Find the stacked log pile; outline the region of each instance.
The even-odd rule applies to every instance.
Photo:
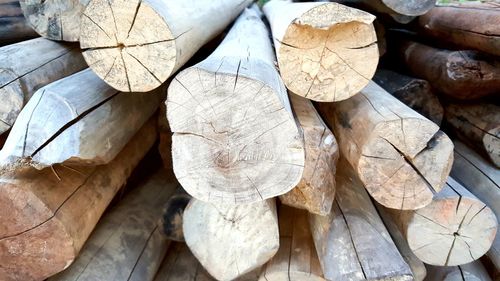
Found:
[[[493,3],[436,5],[436,0],[341,0],[337,1],[247,0],[193,1],[161,0],[0,0],[0,95],[0,281],[131,281],[237,280],[241,281],[434,280],[500,280],[500,237],[497,233],[500,210],[500,114],[498,100],[500,89],[500,5]]]

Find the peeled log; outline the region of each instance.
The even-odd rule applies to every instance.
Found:
[[[10,281],[27,280],[42,280],[67,268],[75,259],[106,208],[118,191],[125,183],[133,169],[152,146],[156,138],[155,122],[150,121],[144,126],[113,161],[107,165],[94,167],[78,167],[57,165],[40,171],[31,168],[19,170],[12,174],[3,174],[0,178],[0,238],[0,280]]]
[[[38,90],[22,111],[11,131],[4,147],[0,154],[0,163],[8,169],[22,165],[29,165],[41,169],[60,163],[79,165],[101,165],[109,163],[123,148],[134,135],[156,111],[163,98],[164,94],[160,91],[148,94],[134,94],[118,92],[106,84],[89,69],[50,84]]]
[[[86,61],[96,74],[114,88],[121,91],[136,92],[146,92],[157,88],[182,66],[205,44],[226,28],[252,0],[243,0],[239,1],[231,0],[197,0],[195,4],[191,2],[171,0],[166,1],[150,0],[115,0],[111,2],[103,0],[91,0],[84,12],[81,22],[80,44]]]
[[[278,220],[276,210],[275,200],[271,199],[251,204],[238,205],[218,204],[207,203],[193,199],[184,211],[183,228],[186,243],[193,253],[208,272],[218,280],[232,280],[258,268],[271,259],[278,252],[279,242]]]
[[[169,87],[167,101],[167,115],[173,135],[172,154],[175,175],[187,192],[195,198],[208,202],[221,202],[235,204],[253,203],[284,194],[297,185],[302,176],[304,161],[303,140],[293,116],[286,90],[274,65],[275,57],[266,27],[260,18],[259,12],[255,8],[245,10],[235,23],[222,43],[209,57],[200,63],[183,71],[175,77]]]
[[[89,281],[102,280],[125,281],[149,281],[153,280],[167,251],[170,241],[163,237],[157,224],[157,220],[161,213],[162,204],[175,192],[175,183],[171,182],[161,169],[152,176],[146,179],[133,190],[122,200],[108,212],[102,218],[89,238],[75,262],[66,270],[51,278],[47,281]]]
[[[0,60],[2,63],[0,67],[0,111],[0,134],[11,128],[20,112],[23,107],[38,89],[52,82],[60,79],[82,70],[87,67],[85,62],[78,48],[73,45],[64,45],[42,38],[38,38],[0,48]]]
[[[189,194],[186,193],[182,187],[178,185],[176,192],[169,198],[164,205],[164,208],[162,212],[162,217],[160,223],[161,232],[167,239],[180,242],[185,242],[182,228],[183,222],[183,214],[185,209],[192,198]]]
[[[331,102],[344,100],[356,94],[369,83],[375,72],[379,59],[376,33],[373,24],[375,17],[368,13],[336,3],[321,2],[297,3],[289,1],[273,0],[266,3],[263,8],[271,26],[281,75],[287,88],[295,94],[320,102]]]
[[[426,281],[492,281],[486,270],[479,260],[471,263],[463,265],[450,267],[442,267],[427,265],[429,274]]]
[[[6,45],[26,40],[37,37],[36,33],[27,23],[19,4],[19,1],[15,0],[0,0],[0,46]]]
[[[332,129],[337,133],[340,149],[342,153],[354,168],[370,194],[381,204],[389,208],[405,210],[421,208],[430,203],[434,193],[439,191],[444,185],[453,161],[453,145],[451,141],[444,133],[440,131],[438,126],[406,106],[377,85],[372,82],[364,89],[351,99],[334,104],[319,104],[318,109]]]

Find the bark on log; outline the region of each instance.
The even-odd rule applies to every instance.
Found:
[[[337,176],[337,192],[335,204],[329,216],[310,215],[311,228],[316,248],[326,280],[413,280],[411,270],[399,253],[363,186],[346,160],[341,160],[338,167]]]
[[[184,213],[183,228],[184,236],[187,244],[193,253],[208,272],[218,280],[232,280],[260,267],[274,256],[278,250],[279,244],[278,217],[277,219],[275,200],[271,199],[251,204],[239,205],[217,204],[207,203],[193,199],[186,208]]]
[[[259,281],[278,281],[289,280],[312,281],[325,281],[318,257],[314,245],[311,232],[309,228],[308,216],[306,211],[282,205],[279,209],[279,222],[280,244],[279,249],[275,256],[264,266]]]
[[[163,99],[164,94],[160,91],[148,94],[132,94],[119,92],[107,85],[89,69],[83,71],[48,85],[38,90],[19,115],[0,154],[0,162],[5,169],[13,169],[21,165],[28,165],[41,169],[60,163],[76,165],[101,165],[109,163],[123,148],[134,135],[155,112]]]
[[[433,92],[430,84],[425,80],[407,76],[390,70],[383,69],[379,69],[372,80],[375,82],[400,101],[430,120],[440,126],[442,121],[444,112],[443,107],[437,97]]]
[[[435,39],[445,41],[456,45],[466,49],[474,49],[494,55],[500,56],[500,9],[497,3],[482,3],[473,5],[438,6],[432,9],[427,13],[419,18],[418,23],[422,33]]]
[[[446,120],[460,140],[473,146],[481,153],[488,157],[495,166],[500,168],[500,106],[486,103],[479,103],[477,104],[450,104],[446,106],[445,111]]]
[[[303,140],[293,116],[286,90],[274,65],[275,58],[267,30],[256,9],[246,9],[238,19],[220,46],[204,61],[183,71],[175,77],[169,87],[167,102],[167,115],[173,134],[173,157],[174,171],[179,181],[189,194],[198,199],[209,202],[221,202],[239,204],[253,203],[284,194],[297,185],[301,178],[304,164]]]
[[[2,46],[26,40],[37,37],[37,34],[27,23],[19,4],[19,1],[15,0],[0,0],[0,46]]]
[[[315,2],[303,3],[295,3],[291,1],[273,0],[264,5],[264,11],[270,23],[272,31],[281,75],[285,84],[291,92],[309,99],[322,102],[330,102],[344,100],[356,94],[367,85],[375,72],[379,59],[376,33],[373,26],[374,16],[366,12],[336,3]]]
[[[500,91],[500,60],[494,57],[489,57],[475,51],[453,51],[438,49],[422,44],[409,41],[405,41],[399,46],[403,61],[406,66],[415,76],[426,80],[441,93],[456,99],[467,100],[479,98],[490,95],[497,96]]]
[[[153,175],[143,181],[112,209],[104,215],[89,238],[75,262],[66,270],[51,278],[47,281],[87,281],[102,280],[125,281],[152,281],[163,260],[170,242],[162,235],[157,223],[158,218],[161,214],[162,205],[174,193],[176,185],[161,169]]]
[[[479,260],[471,263],[463,265],[450,267],[441,267],[429,265],[427,266],[429,274],[425,281],[492,281],[486,270]]]
[[[91,0],[86,9],[81,20],[81,28],[80,39],[81,47],[86,50],[83,54],[87,62],[96,73],[100,77],[117,90],[132,92],[145,92],[150,91],[158,87],[164,82],[193,56],[195,52],[219,33],[236,18],[241,11],[253,1],[249,0],[236,1],[232,0],[199,0],[194,3],[183,1],[134,0],[116,0],[112,2],[99,0]]]
[[[441,266],[454,266],[469,263],[479,258],[487,252],[492,245],[497,229],[497,219],[493,211],[462,186],[450,177],[444,189],[436,195],[432,202],[427,206],[418,210],[412,211],[387,210],[397,224],[415,255],[426,264]]]
[[[318,108],[327,122],[337,134],[341,152],[355,169],[370,194],[381,204],[390,208],[406,210],[424,207],[431,202],[434,193],[439,191],[444,184],[451,168],[453,156],[453,145],[450,139],[441,131],[437,125],[407,107],[376,84],[372,82],[364,89],[351,99],[334,104],[319,104]]]
[[[10,281],[25,280],[42,280],[67,268],[76,257],[97,223],[100,217],[117,192],[124,184],[135,166],[152,146],[156,138],[155,122],[150,121],[143,127],[116,158],[107,165],[95,167],[75,167],[59,165],[39,171],[29,168],[23,171],[18,171],[11,175],[3,174],[0,179],[0,205],[2,209],[0,216],[0,280]]]
[[[38,89],[52,82],[79,71],[87,67],[85,62],[78,49],[73,45],[64,45],[42,38],[38,38],[0,48],[0,60],[2,64],[0,68],[0,112],[0,134],[8,130],[12,126],[18,115],[23,107]]]
[[[179,184],[176,191],[169,199],[164,205],[164,207],[161,220],[159,224],[163,235],[170,240],[181,242],[185,241],[182,227],[183,223],[183,214],[186,207],[192,198]]]

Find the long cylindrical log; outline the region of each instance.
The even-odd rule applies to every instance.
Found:
[[[488,157],[495,166],[500,168],[500,106],[488,103],[480,103],[476,104],[450,104],[445,107],[445,117],[447,122],[456,134],[458,138],[476,148],[481,153]]]
[[[193,199],[184,211],[183,230],[186,243],[193,253],[208,272],[218,280],[232,280],[260,267],[272,258],[278,250],[279,242],[278,220],[276,210],[275,199],[270,199],[251,204],[235,205],[207,203]]]
[[[336,3],[320,2],[295,3],[291,1],[273,0],[266,3],[263,8],[271,26],[278,63],[283,80],[288,89],[295,94],[320,102],[328,102],[344,100],[356,94],[369,83],[377,67],[379,58],[376,33],[373,24],[375,17],[368,13]]]
[[[175,193],[168,200],[164,205],[164,208],[162,213],[162,217],[159,224],[161,229],[162,233],[167,239],[180,242],[185,242],[182,228],[183,222],[183,214],[185,209],[192,198],[179,184]]]
[[[117,0],[113,1],[91,0],[86,9],[81,20],[80,42],[87,62],[97,75],[113,87],[121,91],[138,92],[146,92],[157,88],[183,65],[205,44],[219,33],[236,18],[241,11],[253,1],[249,0],[236,1],[232,0],[199,0],[194,3],[183,1],[134,0]]]
[[[370,194],[381,204],[390,208],[406,210],[424,207],[431,202],[434,193],[439,191],[444,185],[452,164],[453,154],[453,145],[451,141],[444,133],[440,131],[438,126],[406,106],[377,85],[372,82],[364,89],[351,99],[334,104],[319,104],[318,108],[327,122],[337,134],[341,152],[355,169]]]
[[[308,216],[306,211],[282,205],[279,209],[279,224],[280,244],[279,249],[275,256],[264,266],[259,281],[275,281],[290,280],[313,281],[325,281],[313,241],[311,232],[309,228]]]
[[[315,245],[322,267],[325,279],[330,280],[412,280],[412,272],[398,251],[363,186],[353,170],[345,160],[340,160],[337,172],[337,188],[336,201],[331,213],[327,216],[310,215],[310,223]]]
[[[450,267],[436,266],[428,265],[428,275],[425,281],[492,281],[486,270],[479,260],[474,262],[462,265]]]
[[[386,209],[400,229],[408,243],[409,247],[418,258],[427,264],[441,266],[454,266],[469,263],[478,259],[490,249],[495,238],[498,222],[493,211],[462,186],[450,177],[442,191],[438,193],[430,204],[418,210],[410,211],[391,210]]]
[[[433,92],[430,84],[425,80],[407,76],[390,70],[383,69],[379,69],[373,78],[374,83],[375,82],[396,98],[411,108],[438,125],[440,126],[443,118],[444,110],[437,96]]]
[[[403,62],[406,66],[415,76],[426,80],[441,93],[456,99],[467,100],[479,98],[490,95],[497,95],[500,91],[500,60],[494,57],[487,57],[480,53],[475,51],[454,51],[439,49],[415,42],[407,41],[402,43],[399,46]]]
[[[146,179],[108,212],[102,218],[83,247],[78,257],[70,267],[64,271],[49,279],[48,281],[86,281],[103,280],[126,281],[152,281],[163,260],[170,242],[162,235],[157,223],[157,219],[161,214],[162,205],[174,193],[176,185],[164,173],[162,168],[153,175]]]
[[[235,23],[222,43],[209,57],[200,63],[183,71],[175,77],[169,87],[167,101],[167,115],[173,134],[172,154],[174,171],[180,183],[191,196],[204,201],[234,203],[250,203],[260,201],[286,193],[298,184],[302,176],[304,161],[303,140],[293,116],[286,90],[274,65],[275,58],[267,30],[256,9],[246,9]]]
[[[139,161],[152,146],[156,138],[155,122],[149,121],[136,135],[113,161],[107,165],[94,167],[75,167],[59,165],[39,171],[31,168],[16,171],[13,175],[3,174],[0,178],[0,238],[0,280],[12,281],[23,280],[42,280],[68,267],[78,254],[106,208]]]
[[[0,46],[6,45],[26,40],[37,37],[37,33],[28,25],[21,9],[18,0],[0,0]]]
[[[11,128],[20,112],[23,107],[38,89],[52,82],[77,72],[87,67],[83,58],[76,46],[59,44],[43,38],[39,38],[0,48],[0,60],[2,63],[0,67],[0,111],[0,134]]]

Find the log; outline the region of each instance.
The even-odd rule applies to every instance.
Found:
[[[314,245],[311,232],[308,224],[308,216],[306,211],[282,205],[279,209],[279,222],[280,244],[279,250],[273,258],[264,266],[259,281],[265,281],[299,280],[304,281],[325,281]]]
[[[19,4],[19,1],[15,0],[0,0],[0,46],[2,46],[26,40],[37,37],[37,33],[27,24],[22,11]]]
[[[489,159],[496,167],[500,167],[500,106],[488,103],[468,104],[452,104],[447,105],[445,109],[445,114],[446,120],[459,139],[471,145],[481,153],[488,157]]]
[[[449,173],[453,159],[453,145],[450,139],[441,131],[437,125],[407,107],[376,84],[372,82],[364,89],[351,99],[334,104],[319,104],[318,109],[332,129],[336,132],[341,152],[353,167],[369,192],[379,203],[389,208],[405,210],[422,208],[430,203],[434,193],[440,191]]]
[[[88,69],[50,84],[38,90],[19,115],[0,154],[0,163],[7,169],[14,169],[19,166],[28,165],[41,169],[60,163],[79,165],[101,165],[109,163],[117,155],[140,128],[155,112],[163,99],[164,94],[160,91],[149,94],[133,94],[118,92],[106,84],[89,69]]]
[[[291,109],[286,90],[274,65],[275,58],[266,27],[260,18],[259,12],[255,8],[245,10],[237,20],[220,46],[206,59],[198,64],[183,71],[174,78],[168,89],[167,106],[167,116],[173,134],[172,155],[174,172],[180,183],[190,195],[202,201],[241,204],[257,202],[286,193],[298,184],[302,176],[304,160],[303,138],[299,132]]]
[[[164,168],[169,172],[173,173],[172,152],[172,133],[170,127],[166,118],[166,104],[162,102],[160,105],[158,120],[159,141],[158,150],[162,160]]]
[[[10,281],[25,280],[42,280],[67,268],[76,257],[106,208],[139,161],[152,146],[156,138],[155,124],[151,120],[143,127],[115,159],[107,165],[95,167],[57,166],[39,171],[32,168],[17,171],[13,174],[3,174],[0,178],[0,205],[2,209],[0,216],[0,280]]]
[[[210,0],[199,0],[195,4],[184,1],[128,0],[116,0],[112,2],[99,0],[91,0],[86,8],[81,21],[80,43],[85,59],[96,74],[114,88],[121,91],[136,92],[146,92],[157,88],[183,65],[203,46],[229,25],[252,0],[243,0],[239,1],[227,0],[214,1]]]
[[[399,253],[363,186],[359,179],[346,161],[341,159],[337,172],[337,193],[335,203],[331,213],[327,216],[322,216],[310,214],[310,225],[315,245],[326,280],[413,280],[411,270]]]
[[[278,217],[277,219],[275,200],[271,199],[251,204],[237,205],[207,203],[193,199],[184,211],[183,230],[186,243],[194,255],[211,275],[218,280],[232,280],[260,267],[272,258],[278,250],[279,244]]]
[[[0,48],[0,60],[2,64],[0,71],[0,99],[2,102],[0,105],[0,134],[10,129],[22,108],[38,89],[52,82],[82,70],[87,66],[77,47],[73,45],[65,45],[50,41],[42,38],[38,38]]]
[[[463,265],[450,267],[440,267],[429,265],[427,266],[429,274],[426,281],[465,281],[463,280],[472,281],[492,281],[486,270],[483,265],[478,261],[477,261]]]
[[[183,214],[185,209],[192,198],[179,184],[176,191],[166,202],[163,209],[162,213],[162,217],[159,224],[162,234],[168,239],[173,241],[184,242],[184,236],[182,228],[183,222]]]
[[[386,22],[390,23],[407,24],[414,20],[418,16],[424,14],[434,7],[436,3],[436,0],[420,0],[412,1],[390,0],[337,0],[337,2],[358,8],[375,14]]]
[[[266,3],[263,9],[270,23],[277,55],[278,63],[283,80],[288,89],[293,93],[315,101],[330,102],[344,100],[356,94],[369,83],[375,72],[379,59],[376,33],[373,24],[375,17],[368,13],[336,3],[315,2],[301,3],[295,3],[291,1],[273,0]]]
[[[473,49],[488,53],[493,55],[500,56],[500,10],[497,3],[481,3],[480,4],[468,5],[438,6],[433,8],[427,13],[419,18],[418,23],[420,32],[425,35],[438,40],[448,42],[466,49]]]
[[[439,100],[433,91],[430,84],[425,80],[420,79],[408,76],[386,69],[379,69],[373,78],[374,83],[375,82],[396,98],[414,110],[435,123],[440,127],[444,114],[444,110]]]
[[[163,260],[170,242],[162,235],[157,220],[161,213],[162,204],[174,193],[176,185],[159,169],[155,174],[145,179],[103,216],[77,258],[69,268],[53,277],[47,281],[84,281],[103,280],[126,281],[152,281]]]
[[[475,99],[491,95],[496,96],[500,91],[500,60],[494,57],[490,57],[475,51],[454,51],[439,49],[415,42],[407,41],[402,43],[399,47],[403,62],[406,66],[415,76],[426,80],[441,93],[453,98],[463,100],[468,100]]]
[[[409,247],[418,258],[427,264],[439,266],[454,266],[469,263],[478,259],[488,251],[492,245],[497,229],[497,219],[493,211],[456,181],[450,177],[447,182],[446,187],[439,193],[435,197],[429,205],[421,209],[408,211],[392,210],[386,209],[400,229],[408,243]]]

